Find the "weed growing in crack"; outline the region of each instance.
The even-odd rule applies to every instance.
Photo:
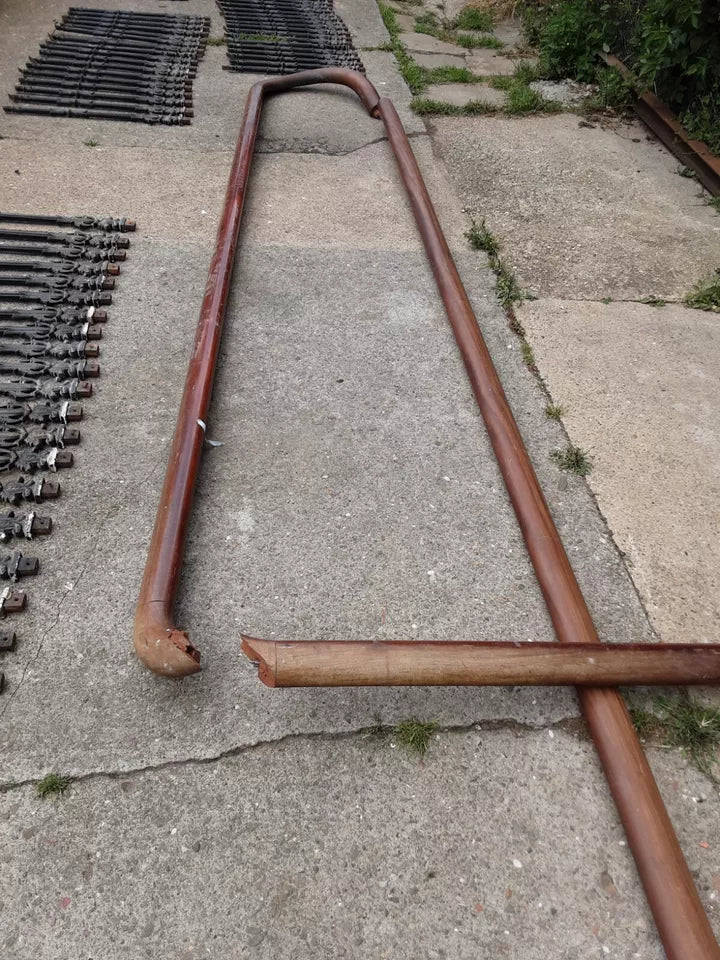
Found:
[[[525,298],[514,274],[504,261],[498,260],[495,267],[496,278],[496,289],[498,298],[502,306],[506,309]]]
[[[457,34],[452,42],[467,49],[485,48],[494,49],[500,49],[504,46],[502,42],[492,35]]]
[[[686,305],[693,308],[707,311],[720,312],[720,269],[715,271],[715,276],[709,280],[701,283],[697,285],[694,291],[686,296],[685,301]]]
[[[638,708],[631,709],[631,718],[641,738],[659,737],[666,746],[681,747],[707,777],[717,782],[714,770],[718,761],[718,749],[720,745],[720,709],[705,706],[684,692],[675,697],[659,697],[655,699],[656,712]]]
[[[536,366],[534,354],[532,347],[527,340],[523,339],[521,343],[521,353],[524,364],[529,368],[534,371],[536,370]]]
[[[211,37],[207,37],[206,44],[210,46],[221,46],[226,44],[226,38],[223,36],[215,36]]]
[[[409,720],[398,723],[392,731],[398,742],[410,751],[417,753],[422,759],[427,752],[431,740],[438,728],[438,721],[421,721],[414,718]]]
[[[555,421],[561,421],[567,410],[562,405],[550,403],[545,406],[545,414],[546,418]]]
[[[552,452],[551,457],[558,465],[562,469],[580,476],[587,476],[592,470],[592,464],[588,455],[579,447],[569,443],[565,450],[557,450]]]
[[[592,470],[592,463],[590,458],[586,452],[581,448],[572,444],[568,444],[564,451],[555,451],[552,456],[556,463],[563,469],[567,471],[572,472],[579,476],[587,476]]]
[[[50,773],[43,778],[36,786],[36,791],[39,797],[43,799],[52,798],[57,799],[64,795],[65,792],[72,782],[73,778],[68,776],[62,776],[54,773]]]
[[[426,98],[417,97],[411,101],[410,106],[415,113],[421,116],[472,116],[497,113],[497,106],[480,100],[470,101],[462,106]]]
[[[99,144],[99,140],[95,139],[90,139],[83,141],[83,144],[88,147],[97,147]]]
[[[450,66],[440,66],[442,67],[428,68],[425,69],[426,81],[429,84],[457,83],[475,83],[482,82],[483,78],[473,73],[466,68]]]
[[[473,248],[485,252],[489,257],[494,258],[498,256],[500,247],[498,242],[486,226],[486,221],[483,219],[479,224],[473,221],[470,230],[466,232],[465,236]]]
[[[453,22],[453,28],[463,30],[469,30],[481,32],[491,32],[493,28],[493,19],[491,15],[488,11],[479,9],[476,7],[468,6],[460,12]]]

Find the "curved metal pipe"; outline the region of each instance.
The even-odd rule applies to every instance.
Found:
[[[399,117],[389,99],[381,99],[366,78],[343,69],[326,69],[265,80],[251,88],[239,139],[179,415],[136,616],[135,645],[141,659],[150,669],[167,676],[183,676],[199,670],[199,653],[173,622],[172,605],[183,556],[185,533],[190,513],[241,215],[264,94],[309,84],[333,81],[353,88],[370,112],[383,120],[446,310],[559,640],[564,643],[598,644],[599,638],[559,536],[438,221]],[[631,847],[668,960],[720,960],[720,952],[657,787],[623,701],[614,688],[578,688],[579,697]]]
[[[263,102],[266,95],[312,84],[331,83],[347,86],[357,94],[369,113],[375,117],[380,97],[372,84],[363,75],[341,68],[327,68],[284,76],[275,76],[253,85],[249,93],[230,175],[187,375],[135,616],[134,643],[138,657],[152,672],[169,677],[183,677],[200,670],[200,652],[191,642],[187,633],[175,625],[173,607],[183,559],[186,535],[200,462],[205,430],[240,225]]]

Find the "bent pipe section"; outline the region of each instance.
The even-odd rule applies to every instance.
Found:
[[[242,636],[242,649],[250,660],[257,662],[259,679],[269,687],[449,685],[500,686],[533,685],[562,685],[605,686],[624,685],[717,684],[720,680],[720,645],[586,644],[561,645],[553,642],[337,641],[274,641]]]
[[[379,97],[374,87],[363,75],[341,68],[326,68],[284,76],[276,76],[254,84],[249,93],[236,147],[184,388],[135,615],[134,644],[138,657],[153,673],[172,678],[183,677],[200,671],[200,653],[187,634],[175,625],[173,607],[183,560],[186,536],[201,457],[206,423],[240,226],[264,96],[298,87],[321,83],[341,84],[353,89],[370,115],[376,116]]]
[[[240,133],[179,415],[136,616],[135,645],[142,662],[164,676],[183,676],[199,670],[199,655],[184,632],[174,626],[172,609],[203,440],[203,425],[207,412],[243,204],[264,95],[314,83],[340,83],[354,89],[371,115],[382,118],[453,331],[559,640],[564,643],[598,644],[599,638],[548,509],[528,455],[454,263],[402,125],[391,101],[379,97],[366,78],[338,67],[263,80],[251,89]],[[720,960],[720,953],[659,792],[621,696],[611,687],[578,688],[579,699],[628,838],[668,960]]]

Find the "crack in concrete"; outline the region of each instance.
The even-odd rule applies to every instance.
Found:
[[[207,756],[191,756],[157,762],[126,769],[96,770],[70,777],[75,785],[102,778],[113,780],[137,777],[146,774],[187,766],[205,766],[268,747],[295,741],[320,741],[341,742],[361,737],[365,739],[391,739],[394,730],[393,726],[368,727],[364,726],[345,731],[327,731],[288,733],[278,737],[272,737],[229,748]],[[474,731],[481,733],[500,731],[510,731],[517,736],[559,731],[589,740],[583,718],[565,718],[546,725],[535,725],[510,719],[479,721],[463,724],[450,724],[437,727],[436,734],[460,735]],[[0,783],[0,796],[39,783],[46,774],[42,776],[32,777],[23,780]]]
[[[272,144],[272,137],[265,140],[259,138],[256,153],[261,156],[266,155],[286,155],[342,157],[348,156],[383,142],[387,142],[387,136],[381,136],[375,139],[367,141],[349,150],[326,150],[310,148],[306,150],[297,150],[285,149],[281,147],[264,149],[263,143]],[[407,136],[410,140],[429,136],[428,131],[408,132]]]
[[[662,297],[653,298],[655,302],[647,298],[599,298],[580,297],[579,298],[562,295],[542,294],[544,295],[533,295],[532,300],[540,301],[547,300],[553,300],[576,303],[601,303],[605,305],[611,305],[617,303],[634,303],[649,306],[653,306],[660,309],[661,305],[658,301],[662,301],[662,305],[686,305],[684,299],[677,299]]]

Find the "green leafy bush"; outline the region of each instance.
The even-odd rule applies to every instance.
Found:
[[[526,0],[523,13],[527,35],[540,47],[540,69],[545,76],[553,78],[571,77],[583,82],[599,82],[598,100],[608,105],[621,105],[628,100],[629,88],[623,89],[619,78],[609,75],[599,63],[598,54],[601,50],[617,54],[631,68],[640,86],[654,91],[680,115],[693,136],[706,141],[716,151],[720,149],[720,0],[549,0]]]
[[[559,78],[571,76],[585,83],[594,80],[597,65],[597,53],[605,41],[605,30],[598,6],[593,0],[571,0],[565,3],[555,5],[540,34],[540,67],[549,78]]]

